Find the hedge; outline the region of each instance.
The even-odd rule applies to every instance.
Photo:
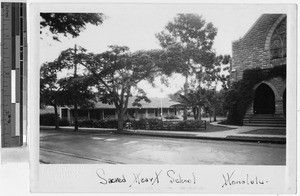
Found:
[[[167,122],[169,121],[163,122],[162,120],[158,119],[142,119],[138,120],[128,120],[124,121],[124,129],[126,126],[126,124],[130,124],[132,126],[129,128],[138,129],[161,130],[182,130],[180,131],[187,130],[197,130],[203,128],[204,128],[204,121],[195,120],[191,120],[174,122]],[[117,128],[118,124],[118,120],[79,120],[78,123],[79,127],[96,128]],[[56,116],[53,114],[41,114],[40,117],[40,125],[55,126],[54,116]],[[60,126],[67,126],[74,125],[69,122],[69,121],[60,119]]]

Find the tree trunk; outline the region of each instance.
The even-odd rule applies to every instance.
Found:
[[[193,111],[194,119],[197,120],[198,116],[197,117],[198,113],[197,112],[197,108],[193,108]]]
[[[216,119],[216,111],[214,107],[213,111],[214,121],[214,122],[218,121]]]
[[[184,91],[184,95],[187,96],[188,90],[188,75],[186,75],[185,78]],[[183,120],[186,121],[187,119],[187,106],[184,106],[184,113]]]
[[[198,119],[199,120],[201,121],[201,107],[197,107]]]
[[[212,118],[211,111],[209,111],[210,119],[210,123],[211,121],[211,116]]]
[[[120,131],[124,130],[123,129],[124,119],[123,113],[122,115],[123,112],[122,111],[118,111],[118,126],[117,130]]]
[[[74,130],[77,131],[78,129],[78,109],[77,100],[75,97],[74,106]]]
[[[74,101],[74,114],[75,126],[74,130],[77,131],[78,129],[78,104],[76,95],[75,94]],[[75,53],[74,60],[74,78],[78,77],[77,76],[77,47],[75,43],[74,52]],[[76,86],[75,89],[76,91]]]
[[[55,130],[58,130],[59,128],[59,119],[58,114],[57,105],[52,106],[54,107],[55,117]]]

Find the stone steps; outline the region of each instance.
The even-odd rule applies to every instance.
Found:
[[[286,127],[286,124],[277,124],[271,123],[273,124],[268,123],[270,124],[264,123],[258,123],[260,124],[254,123],[244,123],[245,126],[252,126],[267,127]]]
[[[255,114],[257,115],[250,116],[246,116],[243,121],[243,124],[247,126],[255,126],[272,127],[286,127],[286,119],[282,117],[275,116],[271,114]]]

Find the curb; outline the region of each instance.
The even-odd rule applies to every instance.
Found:
[[[225,141],[241,142],[262,143],[281,144],[286,144],[286,139],[284,138],[270,138],[252,137],[232,136],[228,136],[223,138],[221,137],[210,137],[200,136],[180,135],[158,134],[148,133],[138,132],[124,131],[121,133],[132,135],[140,135],[158,137],[174,138],[189,139],[193,139],[206,140]]]
[[[88,129],[84,129],[80,130],[76,131],[78,133],[92,134],[93,133],[101,133],[99,132],[106,133],[122,134],[133,135],[139,135],[157,137],[175,138],[184,139],[194,139],[205,140],[226,141],[240,142],[259,143],[282,144],[286,144],[286,138],[279,138],[267,137],[269,138],[263,137],[254,137],[256,136],[251,137],[247,136],[246,138],[245,136],[231,135],[224,137],[209,137],[201,136],[187,135],[181,134],[183,135],[178,135],[170,133],[157,133],[135,132],[124,130],[121,132],[114,132],[114,130],[107,130],[103,131],[103,130],[99,131],[99,130]],[[67,132],[73,132],[69,130],[64,130],[63,128],[60,130]]]

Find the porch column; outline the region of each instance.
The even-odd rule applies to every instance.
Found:
[[[62,119],[62,107],[59,107],[59,118]]]
[[[71,114],[70,109],[67,109],[67,120],[70,121],[71,121]]]
[[[104,114],[105,116],[104,110],[103,108],[101,111],[101,120],[104,120]]]
[[[146,107],[145,112],[145,118],[148,118],[148,109]]]
[[[284,116],[283,101],[282,99],[278,100],[275,100],[275,115],[278,116]]]
[[[135,110],[136,118],[139,119],[138,115],[139,113],[138,114],[138,109]]]

